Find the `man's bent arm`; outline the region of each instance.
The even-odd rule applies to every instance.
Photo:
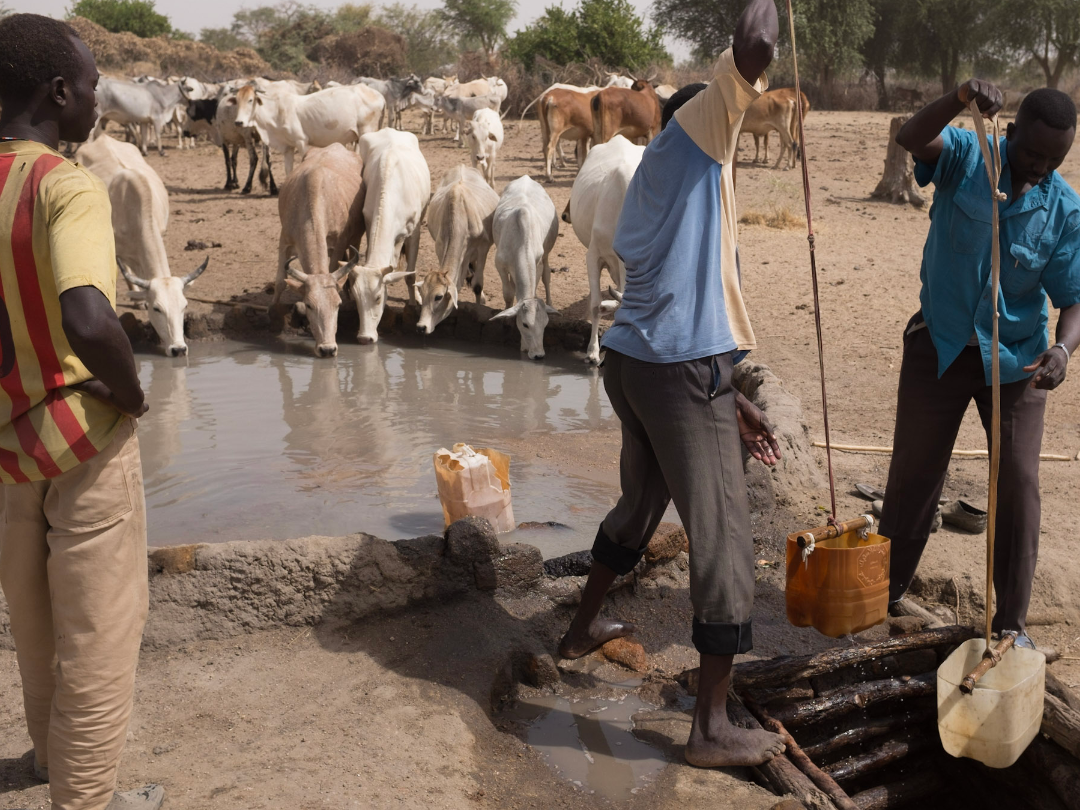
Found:
[[[977,100],[979,109],[988,117],[995,115],[1002,107],[1002,94],[997,87],[983,80],[971,79],[956,90],[946,94],[917,112],[905,123],[896,136],[896,143],[924,163],[935,164],[944,148],[941,133],[955,117],[962,113],[972,99]]]
[[[145,412],[144,397],[138,377],[131,345],[109,301],[101,291],[92,286],[81,286],[64,291],[59,297],[62,314],[62,326],[73,351],[96,379],[108,389],[110,401],[123,413],[138,416]]]
[[[778,18],[774,0],[751,0],[738,21],[733,40],[733,56],[736,67],[745,80],[752,85],[756,83],[772,61],[779,30]]]

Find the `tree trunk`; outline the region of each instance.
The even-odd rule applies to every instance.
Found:
[[[865,721],[847,728],[835,736],[804,749],[808,756],[816,762],[826,761],[838,752],[849,746],[861,746],[870,741],[901,729],[923,727],[931,734],[937,716],[934,707],[929,707],[922,711],[910,712],[894,716]]]
[[[733,669],[733,684],[739,690],[779,685],[814,676],[846,666],[850,666],[888,655],[927,648],[959,645],[977,635],[971,626],[953,626],[906,635],[895,636],[883,641],[860,647],[848,648],[835,648],[816,654],[794,657],[784,657],[738,664]]]
[[[869,789],[855,795],[853,799],[861,810],[887,810],[908,805],[937,793],[944,787],[944,780],[937,771],[926,772],[886,785]]]
[[[893,678],[870,682],[851,688],[838,690],[814,699],[777,708],[773,714],[774,718],[787,726],[794,727],[815,723],[826,723],[856,711],[881,702],[896,700],[912,700],[933,696],[936,692],[936,671],[910,678]]]
[[[1075,711],[1063,702],[1048,692],[1044,697],[1044,713],[1041,727],[1041,731],[1074,757],[1080,759],[1080,712]]]
[[[1018,764],[1025,770],[1030,778],[1037,779],[1049,785],[1060,800],[1070,810],[1080,810],[1080,764],[1054,744],[1037,736],[1021,757]]]
[[[886,71],[884,65],[878,65],[873,68],[878,94],[878,111],[888,111],[890,107],[886,81]]]
[[[838,782],[848,782],[860,777],[873,773],[937,742],[935,738],[925,732],[907,732],[899,737],[884,741],[875,745],[865,753],[850,757],[828,766],[823,770]]]
[[[918,208],[922,208],[926,201],[918,190],[913,173],[913,163],[909,154],[896,143],[896,135],[908,117],[893,117],[891,124],[883,175],[876,188],[870,195],[875,199],[882,199],[894,203],[907,202]]]

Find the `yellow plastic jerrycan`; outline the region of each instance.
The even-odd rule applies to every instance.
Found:
[[[786,603],[788,620],[796,627],[812,626],[827,637],[836,637],[859,632],[882,622],[887,618],[891,546],[889,540],[872,532],[873,518],[861,518],[851,522],[789,535],[787,539]]]

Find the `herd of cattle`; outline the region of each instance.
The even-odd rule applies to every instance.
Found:
[[[249,172],[242,193],[250,192],[261,152],[265,168],[259,177],[277,197],[281,227],[271,320],[273,330],[284,328],[283,291],[291,286],[300,293],[294,309],[307,320],[318,357],[335,356],[338,312],[346,299],[358,310],[358,342],[375,343],[390,283],[405,280],[410,301],[420,305],[418,331],[429,335],[458,305],[459,290],[468,285],[478,303],[485,304],[484,271],[492,246],[504,307],[494,318],[515,318],[521,337],[521,350],[534,359],[544,358],[544,330],[552,313],[549,256],[559,232],[559,215],[546,189],[526,175],[509,183],[499,195],[495,189],[495,162],[505,137],[500,112],[508,90],[503,79],[485,78],[469,82],[412,76],[387,80],[362,78],[349,85],[255,79],[212,85],[193,78],[128,80],[102,77],[98,90],[99,123],[90,142],[80,148],[79,160],[106,183],[111,198],[119,268],[133,297],[145,299],[151,323],[171,357],[184,354],[184,288],[207,268],[206,261],[185,277],[172,276],[163,240],[170,212],[165,186],[144,158],[153,137],[160,152],[166,127],[176,126],[179,149],[201,133],[223,149],[227,189],[239,188],[235,163],[241,146],[249,152]],[[586,361],[599,362],[599,317],[619,306],[626,273],[611,244],[629,183],[647,144],[659,132],[662,105],[676,88],[609,73],[606,87],[555,84],[534,100],[541,128],[545,176],[552,180],[556,154],[565,167],[561,141],[575,141],[578,170],[563,217],[587,249],[591,332]],[[467,144],[472,165],[450,168],[432,192],[432,176],[415,134],[401,130],[401,111],[417,105],[425,112],[424,134],[434,134],[437,121],[461,144]],[[766,92],[747,112],[743,127],[758,142],[776,132],[792,166],[798,146],[794,90]],[[438,268],[417,279],[416,264],[424,220],[435,243]],[[283,154],[285,178],[278,190],[270,166],[270,150]],[[126,127],[131,144],[103,134],[106,121]],[[610,300],[602,300],[601,270],[611,275]]]

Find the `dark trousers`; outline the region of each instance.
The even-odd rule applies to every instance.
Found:
[[[750,617],[754,592],[754,556],[741,444],[736,417],[731,354],[676,363],[660,364],[644,362],[607,350],[603,377],[611,405],[621,421],[623,442],[620,456],[621,498],[602,524],[592,551],[594,559],[622,575],[636,566],[670,502],[674,501],[688,535],[690,548],[690,594],[694,611],[693,642],[701,654],[728,655],[750,651],[752,644]]]
[[[928,329],[924,328],[906,336],[899,385],[893,453],[886,490],[880,532],[892,541],[890,601],[899,599],[909,588],[929,536],[952,450],[965,412],[971,400],[975,401],[990,444],[991,387],[986,384],[980,348],[966,347],[941,378],[937,376],[938,356]],[[1047,391],[1032,389],[1028,380],[1001,385],[1001,454],[997,509],[994,576],[997,609],[993,619],[993,631],[1024,630],[1037,558],[1041,512],[1039,484],[1039,464]],[[973,572],[985,561],[981,558],[972,561]]]

